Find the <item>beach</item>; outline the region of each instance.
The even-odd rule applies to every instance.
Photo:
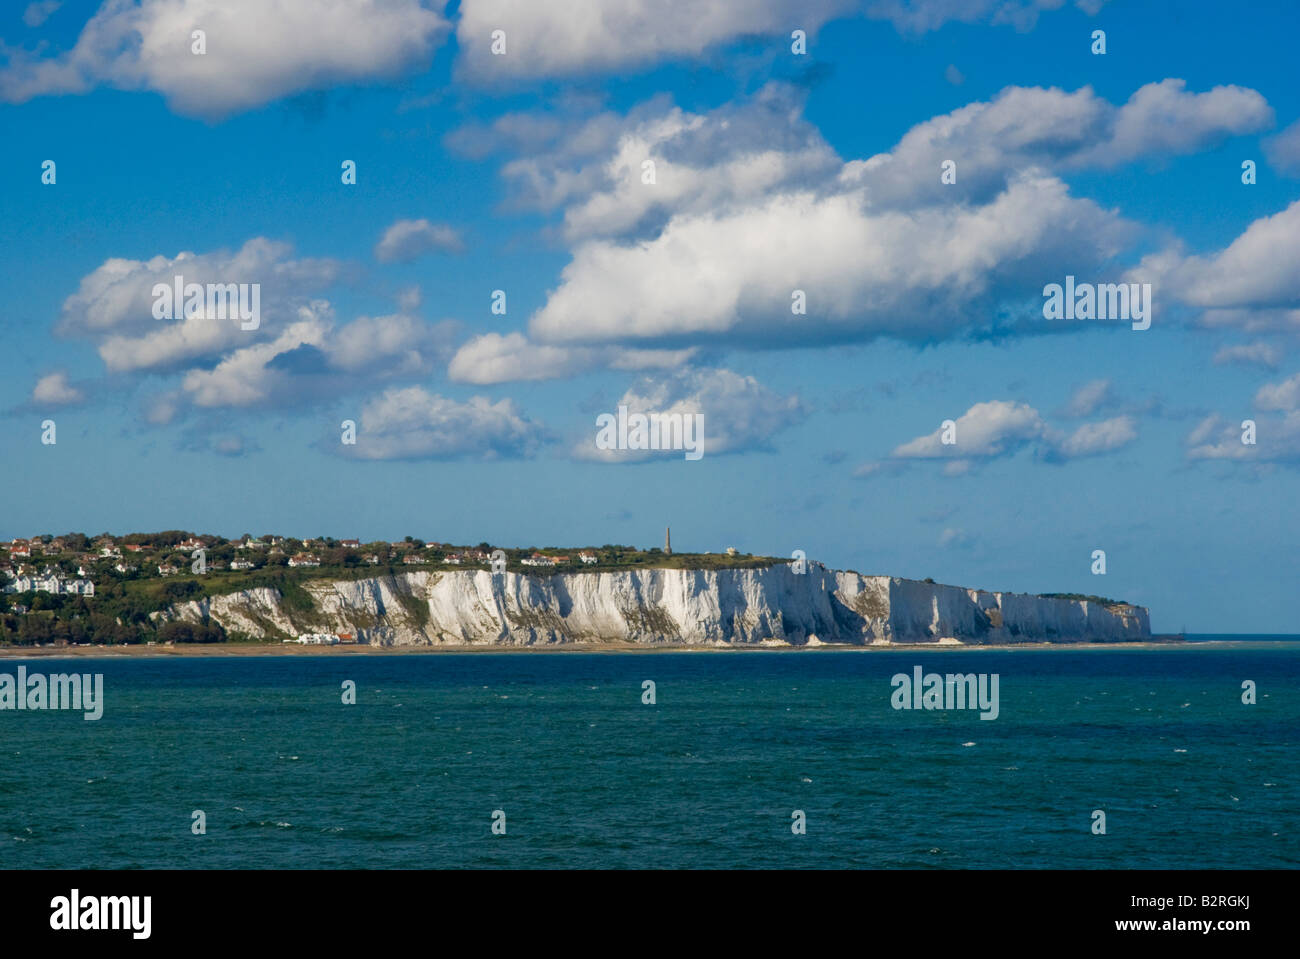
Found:
[[[541,645],[413,645],[387,646],[360,644],[314,645],[261,643],[160,645],[129,644],[109,646],[0,646],[0,658],[95,658],[281,656],[290,657],[312,656],[403,655],[484,653],[584,653],[664,653],[703,652],[726,653],[765,652],[809,653],[846,652],[874,652],[905,650],[950,652],[972,650],[995,651],[1066,649],[1152,649],[1187,643],[1176,637],[1153,637],[1149,640],[1120,642],[1041,642],[1017,644],[972,644],[953,640],[911,644],[898,643],[861,645],[823,644],[804,646],[747,644],[718,646],[651,644],[616,641],[598,643],[561,643]]]

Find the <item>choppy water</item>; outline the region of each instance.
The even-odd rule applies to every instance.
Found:
[[[1081,868],[1291,867],[1300,863],[1300,642],[1253,642],[1153,649],[551,654],[523,653],[21,661],[32,671],[104,673],[107,703],[102,721],[85,723],[78,713],[0,711],[0,866],[8,868],[141,867],[1048,867]],[[983,722],[975,712],[893,710],[889,677],[917,665],[928,671],[999,673],[1000,716]],[[1258,704],[1242,705],[1241,682],[1258,684]],[[1107,835],[1090,833],[1094,809],[1107,813]],[[206,812],[207,835],[191,834],[191,812]],[[807,835],[791,834],[792,810],[806,813]],[[357,683],[357,705],[341,703],[342,681]],[[491,834],[493,810],[505,811],[506,835]],[[642,704],[643,680],[656,682],[656,705]],[[0,672],[15,673],[19,660],[0,660]]]

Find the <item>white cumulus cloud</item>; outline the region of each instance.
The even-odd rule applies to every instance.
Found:
[[[61,406],[79,403],[84,400],[84,393],[69,383],[66,372],[56,371],[40,378],[34,387],[31,399],[34,404],[45,406]]]
[[[461,253],[464,249],[464,243],[458,231],[446,224],[435,224],[425,218],[411,220],[399,220],[387,228],[374,250],[375,258],[381,262],[411,261],[429,252]]]
[[[21,102],[46,94],[83,93],[101,85],[127,90],[151,90],[162,94],[175,112],[214,120],[305,91],[392,79],[428,64],[434,50],[451,31],[447,20],[418,0],[106,0],[84,27],[72,49],[51,56],[9,49],[9,62],[0,72],[0,101]],[[205,31],[206,53],[199,55],[191,52],[193,30]]]
[[[461,403],[418,387],[390,388],[368,401],[361,411],[355,446],[341,446],[344,455],[360,459],[377,460],[453,459],[496,460],[532,457],[549,438],[545,428],[524,416],[508,398],[494,402],[479,395]]]
[[[724,369],[709,368],[683,370],[668,375],[643,377],[623,394],[614,406],[627,406],[628,415],[657,413],[702,416],[702,451],[705,456],[755,449],[771,449],[775,434],[802,421],[807,416],[807,407],[797,395],[781,395],[760,383],[755,378]],[[577,458],[607,462],[633,463],[665,456],[682,457],[682,451],[600,450],[596,444],[596,430],[593,424],[592,431],[575,445],[573,452]],[[617,408],[605,412],[617,416]]]
[[[1128,445],[1137,439],[1136,419],[1126,415],[1081,425],[1068,432],[1049,424],[1036,409],[1025,403],[995,400],[975,404],[953,422],[955,427],[947,432],[954,442],[944,443],[945,431],[942,425],[932,432],[899,445],[891,454],[893,461],[943,459],[948,475],[959,475],[969,470],[975,462],[1010,456],[1024,449],[1033,449],[1040,460],[1058,462],[1111,452]]]

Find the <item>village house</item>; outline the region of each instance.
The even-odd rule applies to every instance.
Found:
[[[127,544],[122,548],[130,552],[137,553],[142,552],[145,548],[140,544]]]
[[[579,558],[583,564],[592,565],[598,563],[598,558],[594,553],[588,552],[580,552]]]
[[[444,557],[442,562],[445,564],[450,564],[459,565],[463,563],[463,559],[460,553],[451,553]]]
[[[568,556],[548,556],[535,552],[531,556],[526,558],[521,561],[522,565],[541,567],[553,567],[562,563],[567,563],[570,561]]]
[[[129,565],[119,561],[113,568],[117,572],[121,574],[126,574],[138,570],[138,567],[134,565]]]
[[[378,565],[380,561],[378,555],[374,554],[370,554],[364,557],[364,561],[368,564],[373,565]]]
[[[345,539],[340,541],[340,546],[344,548],[355,549],[359,548],[361,544],[359,540],[355,539]]]
[[[236,559],[231,561],[230,566],[231,570],[246,570],[254,568],[254,565],[252,561],[241,559]]]
[[[406,554],[403,558],[403,563],[409,565],[422,565],[427,563],[426,558],[417,554],[412,553],[410,554]]]
[[[190,551],[202,548],[206,545],[201,539],[191,537],[178,544],[177,548],[183,551]]]
[[[297,553],[288,560],[289,567],[319,567],[321,563],[320,559],[313,554],[305,553]]]
[[[165,577],[175,575],[178,571],[177,567],[169,564],[161,565],[157,566],[159,575]]]

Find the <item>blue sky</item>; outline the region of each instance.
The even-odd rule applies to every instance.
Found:
[[[995,589],[1102,593],[1150,606],[1155,630],[1295,632],[1291,575],[1300,444],[1300,91],[1294,81],[1295,5],[1035,0],[619,0],[561,5],[486,0],[301,3],[78,3],[10,4],[0,15],[0,270],[3,472],[0,535],[170,529],[529,545],[658,544],[669,522],[677,549],[789,554],[797,547],[831,566]],[[596,450],[596,417],[619,407],[704,414],[704,457]],[[219,319],[155,320],[150,290],[178,272],[199,283],[259,283],[262,315],[254,332]],[[1152,284],[1152,323],[1044,320],[1042,288],[1065,279]],[[340,443],[342,420],[358,422],[357,445]],[[1093,549],[1107,551],[1106,576],[1091,574]],[[805,291],[807,315],[790,313],[792,290]],[[938,441],[942,421],[956,422],[956,444]],[[792,53],[792,30],[807,31],[807,53]],[[341,183],[342,161],[356,161],[357,184]],[[1256,421],[1256,444],[1241,443],[1242,420]],[[491,54],[494,29],[505,30],[506,54]],[[42,444],[42,421],[56,422],[57,443]],[[1105,30],[1106,54],[1091,53],[1093,30]],[[492,291],[506,291],[506,314],[492,313]],[[192,53],[192,30],[205,30],[206,53]],[[956,164],[956,183],[940,183],[942,161]],[[56,161],[56,183],[42,184],[43,161]]]

